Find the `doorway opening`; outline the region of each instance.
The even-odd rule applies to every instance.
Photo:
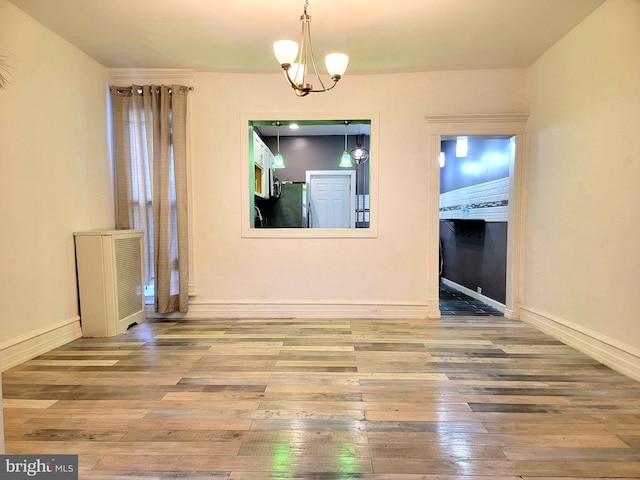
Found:
[[[512,114],[494,114],[434,115],[426,117],[429,135],[429,179],[428,201],[431,206],[429,212],[429,242],[428,246],[430,271],[427,283],[428,318],[441,318],[439,303],[441,278],[439,261],[440,255],[440,155],[442,141],[459,137],[482,136],[502,138],[508,138],[511,143],[508,170],[508,195],[506,207],[507,216],[506,227],[506,255],[504,271],[504,302],[498,302],[504,310],[504,316],[513,319],[519,319],[521,306],[523,232],[523,208],[522,204],[525,157],[525,143],[528,115],[520,113]],[[446,219],[457,224],[461,234],[470,236],[477,235],[479,230],[485,229],[489,222],[474,222],[471,213],[479,206],[473,203],[464,203],[456,213],[460,218]],[[475,167],[468,164],[469,173],[472,173]],[[475,293],[472,288],[469,293]],[[445,166],[447,161],[445,153]]]
[[[515,138],[508,136],[456,135],[458,136],[442,136],[439,160],[440,171],[439,233],[441,266],[440,277],[439,302],[441,314],[458,315],[504,312],[506,295],[507,232],[508,228],[510,185],[509,172],[515,150]]]

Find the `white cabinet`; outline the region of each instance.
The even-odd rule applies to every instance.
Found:
[[[253,136],[253,159],[254,191],[255,195],[261,198],[269,198],[269,186],[271,175],[271,171],[274,155],[258,135],[254,131]]]
[[[120,334],[133,324],[143,322],[145,318],[143,260],[143,230],[97,230],[74,233],[75,241],[82,332],[84,337],[108,337]]]

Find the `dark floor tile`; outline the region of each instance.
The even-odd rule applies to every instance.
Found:
[[[441,315],[446,316],[504,316],[500,311],[468,296],[441,282],[439,294],[439,304]]]

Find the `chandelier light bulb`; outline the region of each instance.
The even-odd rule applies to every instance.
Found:
[[[297,63],[292,63],[290,70],[290,76],[293,82],[298,86],[302,86],[304,82],[304,78],[305,68],[303,64]]]

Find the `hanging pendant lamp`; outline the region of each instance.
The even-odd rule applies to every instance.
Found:
[[[350,156],[355,160],[356,164],[359,164],[367,161],[369,156],[369,152],[360,142],[360,131],[357,137],[357,143],[355,147],[350,151]]]
[[[348,125],[352,122],[348,120],[341,121],[345,126],[345,127],[344,150],[342,154],[341,160],[339,166],[343,168],[349,168],[353,166],[350,155],[347,149],[347,131]]]
[[[284,160],[282,155],[280,152],[280,148],[279,137],[280,127],[284,124],[281,122],[276,122],[272,124],[277,126],[277,152],[275,156],[272,164],[272,168],[277,169],[285,168]]]

